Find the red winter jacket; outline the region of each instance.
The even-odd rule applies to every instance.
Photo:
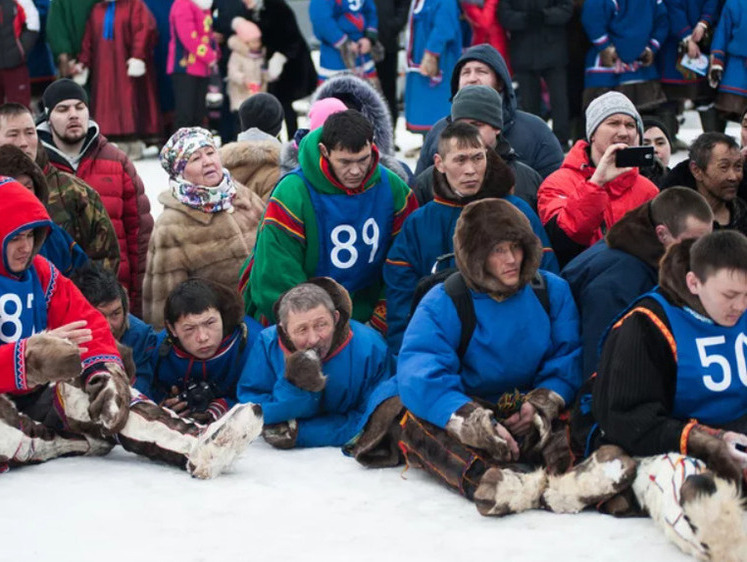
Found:
[[[51,263],[37,254],[26,271],[17,275],[10,274],[5,266],[6,260],[0,260],[0,284],[3,294],[10,297],[14,294],[14,287],[26,286],[32,270],[36,275],[35,283],[40,283],[40,293],[45,297],[40,299],[23,299],[22,306],[35,309],[34,317],[40,318],[47,315],[44,327],[51,330],[77,320],[87,320],[87,328],[92,330],[93,340],[85,344],[87,351],[81,354],[83,370],[100,362],[113,361],[121,364],[115,341],[104,316],[91,306],[73,283],[58,272]],[[27,339],[19,336],[30,331],[30,326],[23,326],[18,309],[4,317],[3,336],[0,340],[0,392],[23,393],[30,390],[26,374],[25,353]],[[10,234],[34,227],[44,227],[52,222],[43,205],[32,192],[16,182],[0,183],[0,192],[4,205],[13,212],[0,213],[0,240],[6,241]],[[39,240],[35,250],[42,244]]]
[[[652,199],[657,195],[658,189],[651,181],[640,175],[637,168],[620,176],[601,187],[589,181],[596,169],[590,164],[589,144],[585,141],[578,141],[567,154],[560,169],[548,176],[540,186],[538,193],[538,213],[562,266],[579,253],[603,237],[605,232],[627,212]]]
[[[48,123],[44,121],[37,129],[52,164],[57,168],[81,178],[98,192],[114,226],[119,241],[121,258],[118,276],[121,283],[127,288],[130,301],[131,313],[141,317],[142,305],[142,284],[145,271],[147,250],[154,222],[150,212],[150,204],[145,192],[143,184],[132,163],[125,154],[101,135],[95,122],[90,121],[89,132],[77,161],[71,161],[54,145]]]

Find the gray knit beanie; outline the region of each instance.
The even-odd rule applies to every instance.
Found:
[[[452,120],[467,119],[473,120],[488,124],[497,129],[503,129],[503,112],[502,97],[494,88],[483,85],[468,85],[459,90],[453,98],[451,113]]]
[[[624,94],[614,91],[610,91],[594,99],[589,105],[586,110],[586,137],[589,142],[593,134],[602,122],[609,117],[615,114],[622,114],[630,116],[635,120],[637,129],[639,134],[639,140],[642,141],[643,129],[643,123],[640,115],[631,101]]]

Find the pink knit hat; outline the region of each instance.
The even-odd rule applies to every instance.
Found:
[[[317,100],[311,107],[308,114],[310,122],[309,129],[312,131],[322,126],[328,117],[332,114],[348,110],[347,106],[340,100],[334,97],[330,97]]]
[[[260,40],[262,36],[261,30],[259,28],[256,24],[242,17],[235,17],[231,23],[232,28],[241,41],[248,44],[251,41]]]

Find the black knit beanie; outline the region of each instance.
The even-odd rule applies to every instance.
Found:
[[[52,111],[57,104],[66,100],[73,99],[82,101],[89,106],[89,101],[88,96],[84,88],[79,85],[71,79],[62,78],[55,81],[47,87],[43,94],[42,99],[46,114]]]
[[[276,97],[271,94],[259,92],[251,96],[243,102],[239,108],[239,114],[240,124],[242,132],[252,128],[256,128],[264,132],[273,136],[277,136],[281,129],[284,118],[284,112],[281,104]]]

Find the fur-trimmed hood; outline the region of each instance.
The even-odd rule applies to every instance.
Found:
[[[669,247],[659,265],[659,285],[661,290],[675,306],[682,307],[686,306],[704,316],[709,317],[698,297],[690,292],[686,284],[686,275],[690,269],[690,250],[697,239],[687,239]]]
[[[434,196],[450,201],[466,205],[474,201],[489,198],[502,198],[510,193],[515,184],[515,175],[509,166],[495,151],[487,149],[487,163],[485,176],[481,188],[475,195],[468,197],[459,197],[448,184],[445,174],[438,171],[435,166],[432,166]]]
[[[539,267],[542,256],[542,247],[527,218],[520,210],[510,203],[501,199],[490,198],[471,203],[464,208],[457,222],[453,240],[456,263],[468,286],[473,290],[489,294],[498,300],[507,298],[520,290],[531,281]],[[507,287],[497,279],[487,273],[486,266],[487,259],[495,244],[505,241],[516,241],[522,245],[524,253],[521,269],[519,286],[513,288]]]
[[[658,269],[660,260],[664,254],[665,249],[656,234],[655,226],[651,217],[651,203],[647,202],[628,212],[616,223],[610,229],[606,237],[608,247],[625,252],[634,256],[653,268]]]
[[[348,338],[350,331],[350,322],[353,307],[351,298],[347,290],[340,284],[329,277],[316,277],[307,279],[306,283],[314,284],[325,290],[330,296],[334,306],[340,316],[336,326],[328,356],[331,356],[339,347],[345,343]],[[278,337],[285,348],[291,352],[297,351],[291,341],[280,324],[278,322],[277,327]],[[273,307],[273,316],[279,319],[279,312],[280,304],[287,291],[278,298]]]
[[[15,178],[21,175],[26,175],[31,178],[34,188],[34,193],[37,197],[46,207],[48,203],[49,195],[48,185],[41,168],[20,149],[12,145],[4,145],[0,147],[0,176],[7,176]]]

